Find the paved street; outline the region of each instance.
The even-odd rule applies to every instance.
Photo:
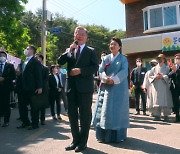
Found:
[[[152,117],[140,115],[134,115],[135,111],[134,109],[130,109],[130,127],[128,130],[128,137],[126,141],[118,144],[106,144],[98,143],[95,138],[95,133],[92,127],[88,143],[88,148],[82,153],[93,154],[102,154],[109,153],[107,154],[134,153],[162,153],[173,154],[180,153],[180,124],[171,123],[174,119],[174,115],[171,115],[170,122],[157,121],[153,121]],[[11,121],[9,127],[5,128],[0,127],[0,154],[66,154],[75,153],[74,151],[66,152],[63,147],[67,146],[71,141],[71,137],[69,124],[67,116],[63,112],[62,121],[53,121],[50,115],[49,109],[47,110],[46,117],[46,126],[40,126],[40,129],[33,130],[21,129],[16,129],[16,126],[21,123],[15,119],[18,117],[18,113],[17,108],[14,109],[12,109]]]

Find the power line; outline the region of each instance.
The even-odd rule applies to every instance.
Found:
[[[84,8],[78,9],[80,10],[74,13],[75,14],[76,14],[80,12],[88,7],[98,1],[99,0],[94,0],[94,1],[90,3],[83,7]]]
[[[64,8],[70,12],[72,13],[72,10],[68,7],[63,5],[56,2],[51,2],[50,4],[54,6],[59,9],[63,9]],[[82,16],[80,16],[84,18],[82,19],[87,22],[89,22]]]
[[[51,0],[51,4],[49,1],[49,3],[57,8],[62,8],[60,9],[64,8],[70,12],[70,13],[74,18],[74,12],[76,12],[76,14],[82,10],[78,9],[70,4],[71,3],[66,4],[63,2],[61,3],[55,0],[53,0],[52,2]],[[90,18],[94,20],[92,21],[97,20],[88,15],[84,13],[82,13],[78,15],[81,16],[83,19],[82,20],[88,23],[87,18]],[[95,3],[95,1],[94,1],[89,4],[91,4]],[[88,5],[84,6],[87,7],[87,6]]]

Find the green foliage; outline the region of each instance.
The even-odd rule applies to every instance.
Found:
[[[26,48],[29,43],[37,47],[37,52],[41,53],[41,37],[42,33],[41,30],[42,10],[38,9],[36,13],[28,12],[23,12],[24,8],[22,4],[26,4],[27,0],[20,0],[16,1],[12,0],[7,0],[0,3],[0,22],[4,24],[0,24],[0,46],[4,45],[8,52],[16,56],[23,58],[24,56],[22,51]],[[47,41],[46,45],[47,57],[47,65],[56,64],[58,58],[74,40],[73,36],[74,30],[78,25],[78,21],[71,18],[66,18],[60,14],[56,13],[51,21],[46,21],[47,29],[49,31],[51,28],[58,27],[62,27],[62,32],[57,35],[51,35],[48,31],[47,33]],[[111,38],[115,36],[121,38],[125,38],[125,32],[121,30],[115,30],[111,31],[103,26],[91,25],[81,25],[87,28],[88,32],[88,40],[87,44],[95,48],[97,53],[100,59],[100,53],[103,51],[109,52],[109,42]]]
[[[28,34],[27,36],[28,29],[24,28],[21,24],[21,22],[20,20],[24,12],[23,13],[24,8],[22,4],[28,3],[27,2],[27,0],[7,0],[3,1],[1,0],[0,5],[0,36],[2,36],[2,38],[0,38],[0,46],[4,45],[5,49],[10,53],[13,55],[18,56],[20,56],[22,51],[24,47],[24,45],[27,45],[29,38]]]

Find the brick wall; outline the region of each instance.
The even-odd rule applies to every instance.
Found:
[[[148,34],[143,34],[144,30],[143,19],[143,13],[142,9],[148,6],[160,4],[165,3],[176,1],[179,1],[177,0],[142,0],[137,2],[126,4],[125,9],[126,7],[126,29],[127,37],[132,37],[146,35],[150,35]],[[167,30],[166,32],[168,32]]]

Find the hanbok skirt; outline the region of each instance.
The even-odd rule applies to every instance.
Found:
[[[112,143],[116,142],[115,143],[121,142],[125,140],[127,136],[127,128],[121,128],[116,130],[108,129],[102,129],[100,126],[100,120],[102,109],[104,94],[104,92],[99,91],[98,96],[99,94],[98,99],[98,104],[96,104],[97,106],[96,105],[96,110],[94,114],[95,115],[93,119],[93,122],[96,133],[96,139],[101,142],[107,143],[114,142]]]
[[[96,139],[101,142],[108,143],[117,143],[122,142],[126,139],[127,135],[127,128],[123,128],[118,130],[115,130],[103,129],[99,127],[96,127]]]

